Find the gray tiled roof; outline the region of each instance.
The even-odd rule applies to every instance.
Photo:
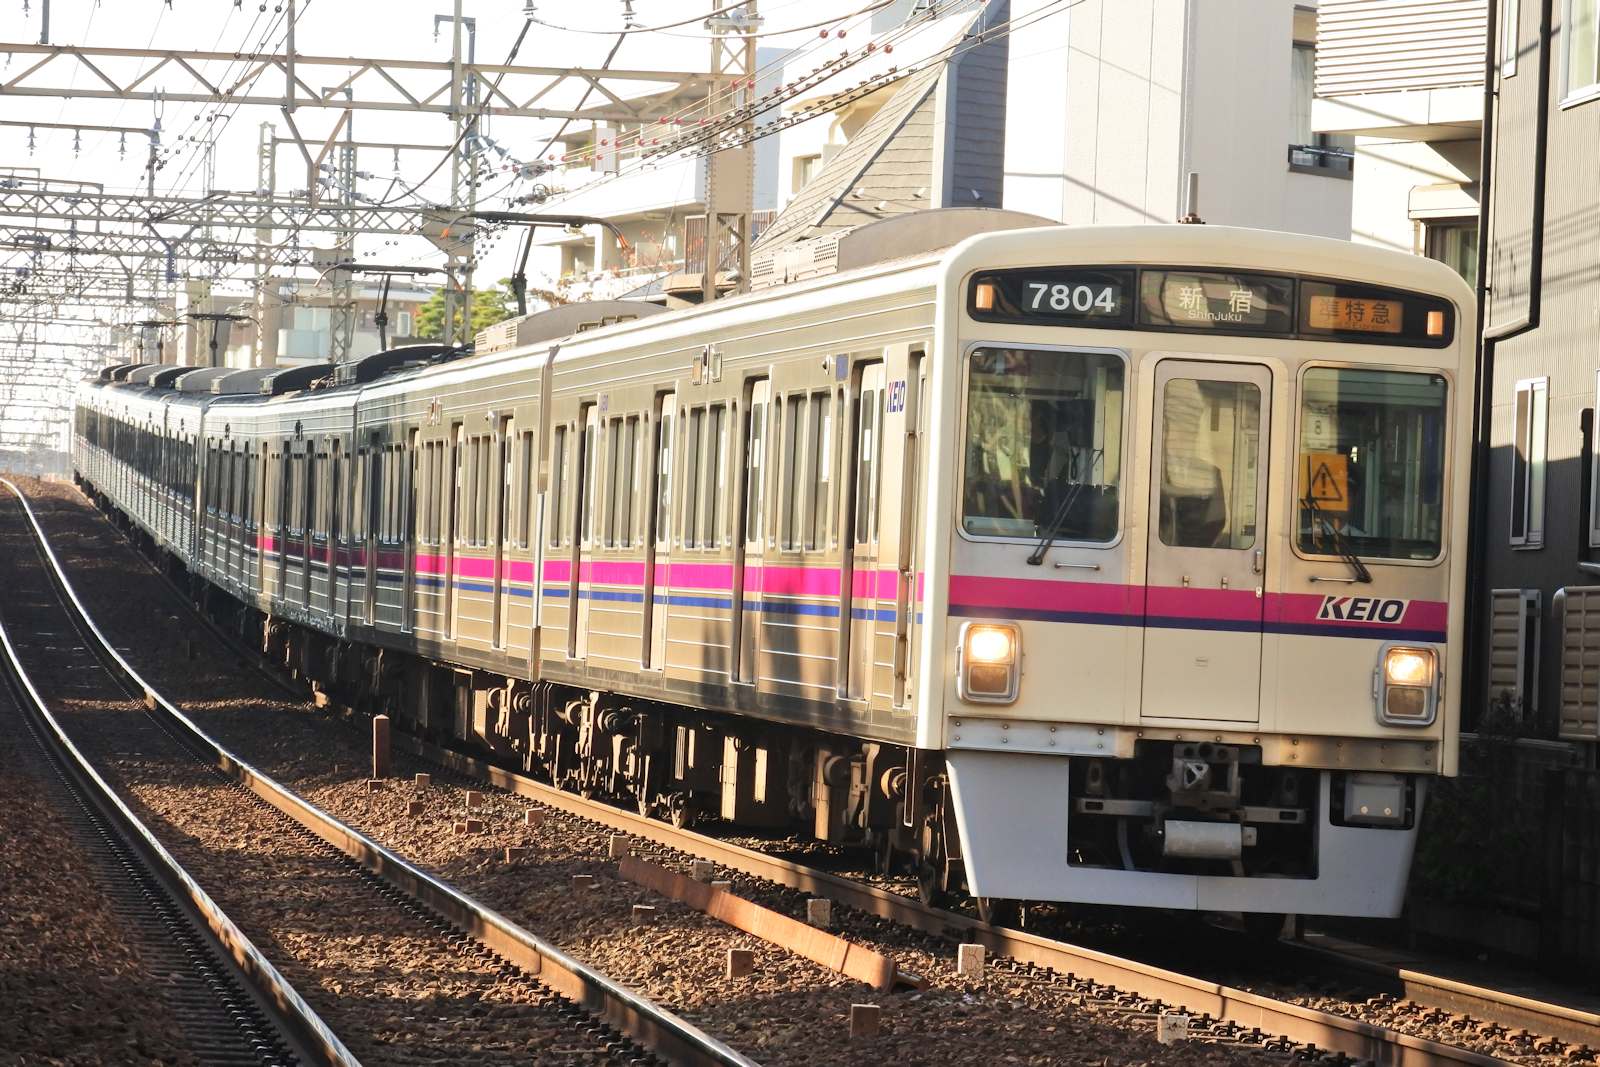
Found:
[[[945,65],[935,63],[903,80],[892,96],[847,144],[830,159],[769,225],[756,247],[764,248],[814,237],[826,232],[932,206],[927,197],[933,183],[933,124],[936,90]],[[867,195],[858,199],[853,194],[860,187]],[[924,191],[920,200],[912,195],[920,189]],[[875,210],[880,201],[886,203],[883,211]]]

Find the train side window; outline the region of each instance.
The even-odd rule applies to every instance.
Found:
[[[581,447],[580,466],[582,470],[583,485],[579,505],[582,512],[580,538],[583,546],[591,546],[595,540],[595,517],[596,483],[598,472],[598,453],[599,437],[597,421],[587,418],[587,408]]]
[[[764,498],[767,432],[767,414],[771,403],[752,402],[747,418],[749,425],[747,458],[746,463],[746,495],[745,540],[749,543],[759,542],[763,536]]]
[[[525,431],[519,435],[519,460],[514,477],[514,491],[518,504],[518,548],[527,549],[532,543],[532,492],[534,464],[533,433]]]
[[[698,546],[698,514],[700,503],[700,488],[702,481],[702,457],[704,441],[704,421],[705,409],[697,407],[689,411],[685,447],[683,527],[682,543],[685,548],[694,548]]]
[[[621,466],[624,472],[619,491],[619,498],[621,506],[621,525],[618,543],[625,547],[633,546],[634,522],[634,505],[636,494],[635,481],[637,474],[639,416],[629,416],[624,423]]]
[[[565,503],[565,494],[567,463],[567,426],[561,425],[555,428],[552,450],[550,474],[551,484],[549,510],[549,547],[556,548],[564,543],[567,535]]]
[[[710,494],[705,511],[706,522],[702,540],[705,547],[715,549],[720,539],[723,544],[731,543],[723,507],[727,494],[728,421],[726,417],[726,404],[715,404],[708,409],[708,448],[712,464],[705,483]]]
[[[486,434],[478,437],[478,447],[479,459],[478,465],[476,521],[477,537],[476,543],[481,547],[490,544],[490,521],[491,484],[494,479],[494,469],[492,465],[491,436]]]
[[[856,524],[855,539],[858,544],[870,543],[877,535],[877,476],[881,449],[880,416],[880,398],[878,390],[868,389],[862,392],[859,408],[858,464],[856,498]]]
[[[831,393],[819,392],[810,397],[810,419],[811,447],[810,462],[809,526],[806,548],[811,551],[825,551],[829,546],[829,523],[832,507],[833,485],[833,455],[832,442],[833,426]]]
[[[610,419],[608,439],[608,482],[605,495],[606,511],[604,525],[604,544],[609,547],[614,547],[620,542],[622,485],[624,475],[624,461],[622,443],[623,419]]]
[[[666,397],[661,405],[656,425],[656,489],[655,538],[658,546],[664,547],[670,544],[670,525],[671,507],[670,496],[673,452],[672,439],[674,423],[671,397]]]
[[[782,425],[782,466],[779,476],[783,495],[781,529],[781,547],[787,550],[799,550],[803,545],[802,522],[805,503],[804,483],[801,470],[805,455],[804,444],[807,410],[805,394],[792,394],[787,403],[787,418]]]
[[[364,505],[367,482],[368,451],[364,448],[357,448],[353,485],[350,529],[352,542],[365,540],[367,524],[367,511]]]

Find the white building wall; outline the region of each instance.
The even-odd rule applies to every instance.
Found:
[[[1409,141],[1362,137],[1357,139],[1356,179],[1358,195],[1353,204],[1351,236],[1355,241],[1407,252],[1422,252],[1420,229],[1411,216],[1413,192],[1416,188],[1451,183],[1466,185],[1477,180],[1480,144],[1477,139],[1433,142]]]
[[[1349,236],[1350,181],[1290,171],[1287,153],[1293,130],[1291,80],[1295,0],[1087,0],[1028,27],[1013,41],[1008,96],[1005,207],[1051,217],[1070,224],[1172,222],[1182,214],[1186,171],[1200,173],[1200,213],[1209,222],[1345,237]],[[1052,0],[1013,0],[1013,20],[1024,21]]]

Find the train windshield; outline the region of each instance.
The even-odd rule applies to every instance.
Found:
[[[980,348],[971,354],[968,383],[963,528],[971,535],[1035,539],[1050,528],[1058,541],[1112,541],[1117,532],[1124,398],[1124,368],[1121,358],[1109,354],[1034,349]]]
[[[1446,382],[1440,375],[1350,368],[1311,368],[1304,375],[1299,450],[1299,499],[1298,544],[1302,553],[1341,555],[1336,543],[1340,538],[1357,556],[1427,561],[1440,555],[1442,534],[1446,411]]]

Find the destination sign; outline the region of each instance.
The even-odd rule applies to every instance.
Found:
[[[1404,320],[1404,303],[1400,301],[1354,297],[1339,297],[1319,294],[1309,296],[1306,309],[1306,322],[1309,329],[1399,334]]]
[[[1273,332],[1290,332],[1293,323],[1294,279],[1269,276],[1208,272],[1155,270],[1142,272],[1139,322],[1153,326]]]

